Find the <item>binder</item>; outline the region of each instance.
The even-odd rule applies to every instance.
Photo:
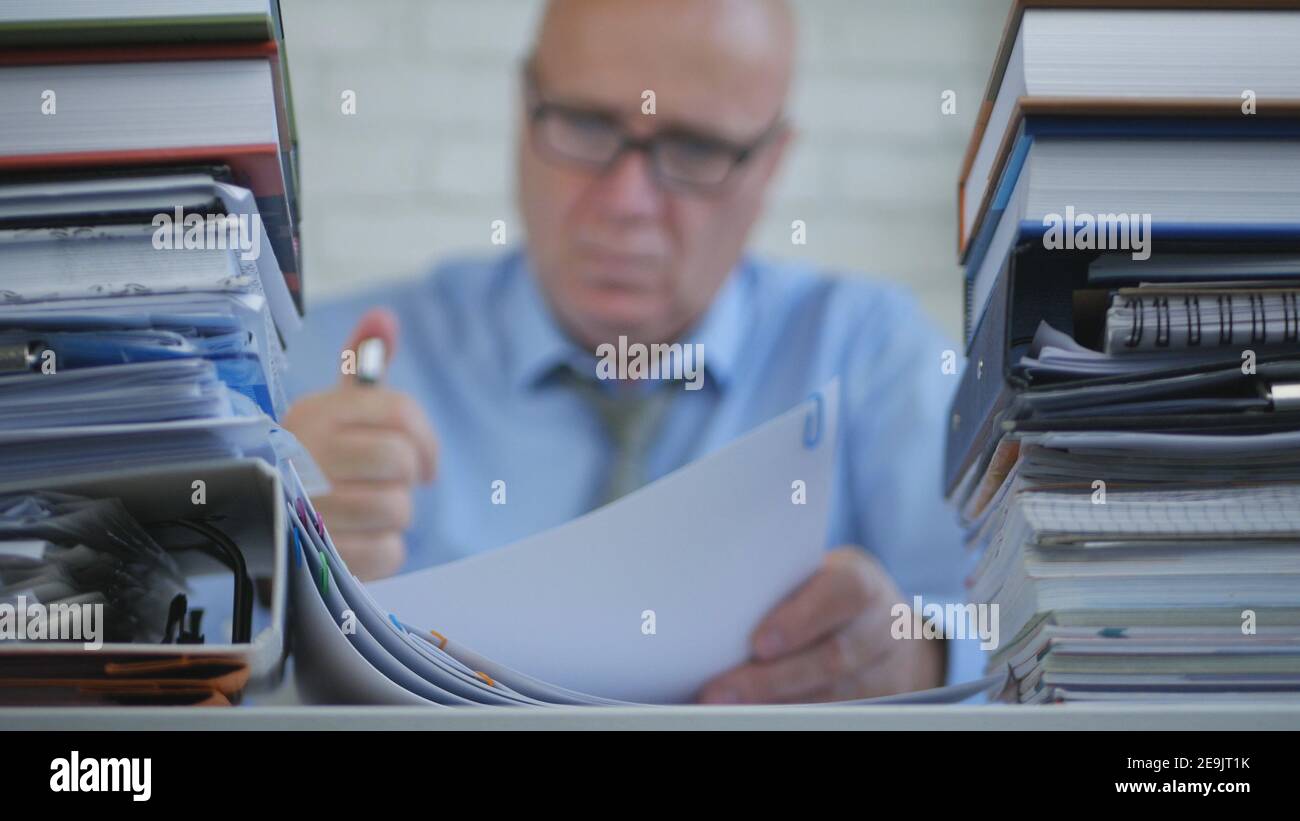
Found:
[[[141,524],[201,517],[214,522],[239,548],[251,577],[270,580],[264,621],[247,642],[206,641],[201,644],[106,643],[96,651],[77,643],[0,641],[0,703],[227,704],[238,700],[244,691],[255,692],[274,687],[282,677],[286,650],[288,526],[284,505],[285,493],[278,473],[260,459],[232,459],[186,465],[99,472],[51,479],[0,484],[0,493],[48,490],[95,498],[118,498]],[[171,554],[191,581],[225,571],[200,552],[187,550]],[[205,505],[194,504],[195,482],[203,481]]]
[[[1030,383],[1012,367],[1027,352],[1038,321],[1047,321],[1065,333],[1074,330],[1068,300],[1053,298],[1086,284],[1087,264],[1097,255],[1087,252],[1047,252],[1038,245],[1029,242],[1020,244],[1006,262],[995,283],[988,309],[971,337],[966,366],[949,412],[949,427],[945,455],[945,491],[950,494],[985,444],[996,438],[993,433],[995,417],[1007,407],[1014,392],[1028,388]]]
[[[1243,117],[1239,101],[1187,100],[1140,101],[1120,99],[1022,98],[1016,100],[1008,130],[1001,138],[986,180],[971,179],[978,143],[974,141],[968,148],[958,189],[959,259],[972,273],[982,248],[987,247],[1000,213],[999,205],[1014,185],[1032,142],[1039,137],[1066,137],[1180,139],[1188,137],[1258,139],[1300,137],[1300,101],[1272,101],[1255,116]]]
[[[265,86],[258,86],[269,105],[274,122],[254,141],[213,142],[213,135],[198,137],[191,144],[179,145],[168,141],[165,130],[139,138],[143,141],[126,147],[110,148],[93,144],[81,150],[48,151],[21,144],[8,151],[0,148],[0,171],[7,174],[154,165],[183,166],[215,164],[229,167],[237,185],[253,191],[278,263],[300,314],[304,310],[298,242],[300,216],[297,155],[287,67],[280,44],[274,38],[255,43],[237,42],[214,44],[103,46],[51,49],[16,49],[0,52],[0,75],[19,89],[27,85],[23,80],[37,71],[45,84],[82,76],[100,66],[119,72],[140,72],[149,64],[174,67],[199,60],[255,66],[266,63]],[[147,79],[147,75],[98,77],[102,88],[126,88]],[[42,127],[39,119],[26,122],[27,129]]]
[[[1001,177],[1008,150],[1025,116],[1039,113],[1099,116],[1137,114],[1160,117],[1223,116],[1241,115],[1241,101],[1235,88],[1230,96],[1163,96],[1153,89],[1136,96],[1049,97],[1030,93],[1018,95],[1010,89],[1020,87],[1007,74],[1024,48],[1019,38],[1026,13],[1045,14],[1055,10],[1080,10],[1138,12],[1163,10],[1244,12],[1249,11],[1290,11],[1300,7],[1294,0],[1094,0],[1015,0],[1010,8],[958,180],[957,246],[959,259],[965,261],[997,180]],[[1268,104],[1257,109],[1260,116],[1270,116],[1280,107],[1290,107],[1293,112],[1300,101],[1295,93],[1272,93]],[[1206,60],[1217,67],[1224,58],[1223,54],[1206,54]],[[1138,48],[1140,44],[1129,38],[1127,48]],[[1240,61],[1226,64],[1240,70]]]
[[[58,8],[53,4],[43,4],[39,11],[0,22],[0,47],[18,47],[109,43],[257,41],[282,37],[279,0],[228,0],[223,4],[199,3],[151,4],[143,9],[137,4],[100,0],[92,4],[66,4],[67,8]]]
[[[1046,408],[1053,393],[1075,388],[1060,401],[1066,406],[1103,408],[1118,401],[1203,396],[1216,377],[1207,375],[1205,362],[1183,365],[1175,361],[1160,370],[1145,375],[1047,381],[1031,379],[1017,364],[1029,351],[1039,323],[1046,322],[1064,334],[1077,332],[1073,293],[1089,288],[1088,266],[1101,255],[1096,252],[1049,251],[1036,242],[1024,242],[1017,247],[998,274],[985,315],[972,336],[965,369],[951,405],[945,457],[945,492],[953,494],[965,475],[987,463],[1002,434],[1012,429],[1034,429],[1033,421],[1015,421]],[[1262,370],[1255,375],[1241,374],[1239,352],[1226,349],[1219,371],[1232,377],[1240,395],[1259,395],[1274,374],[1281,378],[1293,377],[1282,363],[1295,355],[1284,352],[1261,353],[1257,360]],[[1240,413],[1226,412],[1192,417],[1168,414],[1130,415],[1116,422],[1126,428],[1140,428],[1174,420],[1198,429],[1223,425],[1270,429],[1281,420],[1240,418]],[[1216,243],[1162,243],[1162,253],[1210,253],[1223,247]],[[1284,243],[1238,243],[1232,247],[1241,251],[1288,251],[1296,246]],[[1091,424],[1086,419],[1061,423],[1076,428]],[[1103,413],[1089,415],[1092,424],[1101,425]],[[1186,377],[1183,381],[1170,384],[1158,381]],[[1097,391],[1095,400],[1078,389]]]
[[[995,184],[992,179],[977,233],[972,234],[963,259],[966,279],[963,328],[967,344],[986,310],[996,276],[1011,250],[1024,241],[1048,239],[1050,218],[1081,221],[1067,226],[1063,236],[1072,242],[1076,228],[1104,215],[1123,223],[1109,223],[1118,230],[1120,247],[1128,249],[1129,218],[1145,217],[1146,252],[1157,246],[1162,254],[1177,243],[1285,243],[1300,235],[1300,214],[1288,206],[1300,195],[1295,173],[1300,159],[1294,148],[1300,136],[1300,119],[1287,119],[1238,122],[1148,118],[1113,122],[1082,119],[1047,119],[1023,136]],[[1237,180],[1268,176],[1269,184],[1245,188]],[[1207,211],[1210,193],[1214,193],[1214,212]]]

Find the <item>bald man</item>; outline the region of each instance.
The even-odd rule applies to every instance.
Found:
[[[918,595],[939,604],[960,599],[960,534],[940,495],[940,452],[951,381],[941,373],[942,352],[949,347],[905,289],[860,277],[830,278],[801,264],[773,264],[746,255],[743,249],[793,135],[784,113],[793,64],[794,28],[786,3],[750,0],[557,0],[547,6],[532,54],[520,75],[517,199],[529,235],[525,246],[497,256],[446,261],[425,278],[312,309],[305,338],[294,339],[291,390],[300,396],[285,421],[321,463],[333,486],[319,506],[348,565],[361,578],[374,578],[485,551],[561,523],[688,463],[799,403],[833,377],[840,377],[843,426],[825,565],[754,628],[750,662],[720,674],[699,693],[701,702],[798,702],[849,699],[937,686],[959,675],[945,641],[891,638],[891,608]],[[698,343],[703,366],[697,380],[600,380],[596,352],[624,336],[629,343]],[[386,387],[361,387],[340,376],[340,352],[377,335],[394,354]],[[504,489],[508,504],[493,504],[493,489]],[[655,93],[653,114],[644,106],[646,89]]]

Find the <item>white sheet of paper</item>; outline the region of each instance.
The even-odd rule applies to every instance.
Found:
[[[750,635],[762,617],[820,566],[825,548],[837,428],[838,382],[831,382],[819,395],[715,452],[611,504],[551,530],[484,554],[368,584],[376,601],[404,622],[437,632],[501,664],[555,685],[607,698],[650,703],[687,702],[705,681],[748,658]],[[798,481],[803,483],[805,503],[796,503]],[[654,633],[644,630],[653,613]]]

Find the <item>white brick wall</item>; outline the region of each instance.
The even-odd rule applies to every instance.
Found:
[[[305,264],[310,299],[316,299],[385,279],[418,275],[443,253],[487,248],[491,220],[503,218],[516,225],[512,191],[513,99],[517,69],[541,7],[541,0],[282,0],[302,158]],[[797,0],[802,54],[791,111],[801,136],[752,240],[755,249],[778,257],[805,257],[849,273],[867,272],[908,282],[954,338],[960,335],[960,273],[955,260],[955,180],[1010,0]],[[808,223],[808,245],[790,245],[790,223],[797,218]],[[342,116],[339,97],[345,88],[357,92],[357,115]],[[940,96],[946,88],[957,92],[957,115],[940,114]]]

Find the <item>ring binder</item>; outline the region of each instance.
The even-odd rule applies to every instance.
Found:
[[[35,483],[24,483],[21,491],[48,491],[95,499],[115,498],[152,534],[181,519],[196,525],[207,542],[199,549],[166,550],[191,588],[182,604],[170,596],[156,626],[171,634],[171,643],[106,642],[96,651],[57,642],[0,642],[0,703],[91,703],[178,703],[170,694],[181,678],[195,698],[184,703],[232,703],[248,685],[272,686],[281,674],[284,664],[288,533],[284,526],[284,493],[279,474],[262,460],[245,458],[49,477]],[[235,598],[231,640],[209,634],[200,645],[181,636],[199,637],[195,606],[205,586],[195,583],[219,571],[222,564],[247,580]],[[269,618],[252,623],[253,579],[270,579]],[[207,522],[194,522],[191,483],[202,478],[207,490]],[[227,593],[217,587],[217,596],[202,596],[211,618],[217,616],[213,603],[221,603]],[[17,490],[11,482],[0,486],[0,493]],[[47,683],[33,689],[29,686],[38,679]],[[220,531],[209,521],[221,521]]]
[[[154,528],[180,527],[203,536],[208,542],[195,548],[217,560],[230,570],[234,578],[234,602],[231,640],[236,643],[244,643],[250,640],[254,592],[253,582],[249,575],[246,562],[240,549],[228,536],[206,522],[180,519],[155,523]]]

